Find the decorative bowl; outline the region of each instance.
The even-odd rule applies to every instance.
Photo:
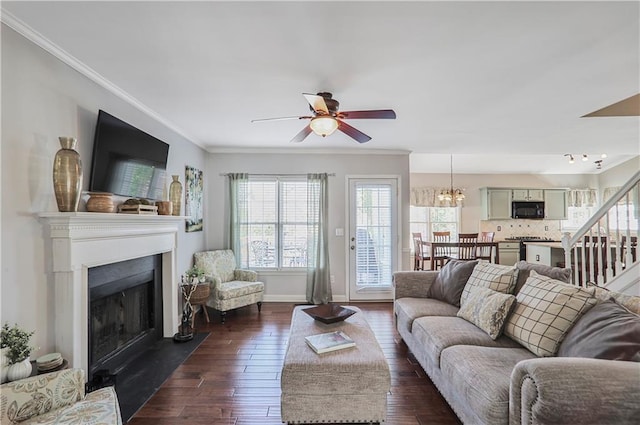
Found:
[[[356,311],[349,309],[333,303],[328,303],[309,308],[303,309],[303,311],[316,320],[326,324],[329,324],[343,321],[352,315],[356,313]]]

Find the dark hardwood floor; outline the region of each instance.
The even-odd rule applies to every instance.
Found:
[[[128,423],[134,425],[168,424],[249,425],[281,424],[280,413],[280,374],[294,303],[264,303],[259,316],[255,305],[228,313],[225,325],[220,324],[219,317],[210,309],[211,324],[206,324],[200,313],[196,321],[196,330],[212,332],[196,350],[170,377],[157,392],[134,416]],[[403,343],[394,328],[391,303],[351,303],[362,309],[386,356],[391,370],[392,388],[388,398],[388,415],[386,424],[395,425],[459,424],[460,422]]]

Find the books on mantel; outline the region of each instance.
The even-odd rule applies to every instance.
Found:
[[[305,337],[306,342],[315,352],[319,354],[352,347],[357,344],[342,331],[335,331],[333,332],[313,335]]]

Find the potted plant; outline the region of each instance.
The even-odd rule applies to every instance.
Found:
[[[204,270],[194,265],[194,266],[189,269],[185,272],[185,276],[187,277],[187,282],[192,283],[194,278],[195,278],[200,282],[204,282],[205,278],[205,275]]]
[[[30,355],[34,349],[30,344],[30,339],[34,332],[29,332],[21,329],[17,324],[10,328],[6,322],[2,327],[0,334],[0,346],[5,350],[5,354],[8,360],[8,367],[6,367],[7,379],[11,381],[28,377],[31,373],[32,366],[29,360]]]

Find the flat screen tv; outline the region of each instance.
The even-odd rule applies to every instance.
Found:
[[[90,180],[90,192],[108,192],[118,195],[133,198],[142,198],[152,200],[162,200],[166,173],[166,166],[169,148],[168,144],[134,127],[100,109],[95,132],[91,173]]]

